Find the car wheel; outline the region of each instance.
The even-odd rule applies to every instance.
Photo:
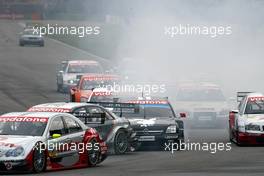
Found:
[[[23,47],[24,45],[25,44],[21,43],[18,45]]]
[[[114,144],[114,148],[115,154],[123,154],[127,151],[128,147],[128,139],[127,135],[124,130],[119,130],[116,135],[115,137]]]
[[[95,147],[97,143],[98,142],[94,139],[93,138],[90,142],[90,145],[92,145],[92,149],[86,152],[88,152],[88,162],[89,166],[93,167],[96,166],[99,161],[100,155],[100,150],[96,149]]]
[[[35,173],[39,173],[45,171],[46,167],[47,158],[46,157],[45,151],[43,151],[40,145],[41,144],[37,144],[34,150],[33,157],[33,170]]]

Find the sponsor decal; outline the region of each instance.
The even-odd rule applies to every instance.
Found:
[[[0,14],[0,19],[23,19],[26,17],[22,14]]]
[[[153,126],[155,124],[156,118],[151,118],[153,119],[145,119],[137,121],[137,124],[141,125],[140,126],[140,127],[144,127]]]
[[[33,107],[31,108],[27,111],[32,112],[70,112],[70,109],[64,108],[57,108],[43,107]]]
[[[86,81],[101,81],[114,80],[118,80],[118,76],[109,75],[105,75],[103,76],[87,76],[83,79]]]
[[[18,117],[13,117],[1,116],[0,118],[0,122],[39,122],[46,123],[48,122],[48,118],[42,117],[22,117],[16,116]]]
[[[264,101],[264,97],[263,96],[261,97],[249,97],[249,101]]]
[[[81,60],[79,61],[70,61],[69,65],[97,65],[99,64],[95,61],[89,61]]]
[[[93,92],[93,95],[96,96],[109,96],[113,95],[113,93],[109,91],[110,92]]]
[[[0,142],[0,146],[12,148],[13,147],[20,147],[17,145],[12,143]]]
[[[166,100],[130,100],[132,101],[128,101],[128,103],[139,104],[168,104],[168,101]]]

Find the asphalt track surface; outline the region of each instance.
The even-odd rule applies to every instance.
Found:
[[[66,58],[91,59],[100,59],[88,53],[79,50],[56,41],[46,38],[45,48],[31,46],[27,47],[18,47],[18,34],[22,29],[18,22],[0,21],[0,113],[15,111],[23,111],[32,105],[49,102],[68,100],[68,95],[60,94],[56,92],[56,67],[57,63]],[[127,176],[135,176],[144,175],[158,176],[162,175],[166,176],[175,175],[194,176],[215,175],[219,176],[226,175],[238,176],[245,175],[264,175],[264,147],[238,147],[233,144],[231,151],[217,151],[214,155],[208,151],[179,151],[174,153],[162,151],[142,151],[120,156],[109,156],[106,161],[94,168],[89,168],[42,173],[38,175],[72,175],[76,176],[80,175]],[[228,134],[227,130],[212,130],[198,130],[186,131],[186,140],[193,142],[221,142],[228,143]]]

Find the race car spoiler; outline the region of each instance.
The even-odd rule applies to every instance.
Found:
[[[74,113],[73,115],[78,118],[86,124],[104,124],[106,115],[105,113],[86,113],[80,112],[78,113]]]
[[[251,92],[237,92],[237,102],[241,102],[246,95],[250,93],[253,93]]]
[[[99,105],[105,108],[111,108],[112,112],[116,114],[119,113],[119,116],[122,117],[122,114],[125,113],[130,113],[134,114],[135,113],[139,113],[139,105],[137,104],[131,103],[127,103],[111,102],[88,102],[90,103]]]

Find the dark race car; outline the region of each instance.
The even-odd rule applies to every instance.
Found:
[[[130,150],[130,144],[136,140],[135,136],[128,120],[124,118],[121,118],[110,112],[106,109],[100,106],[94,104],[82,103],[76,103],[72,102],[70,103],[62,102],[57,103],[52,103],[42,104],[31,107],[28,111],[43,112],[65,112],[70,113],[77,117],[84,122],[84,117],[87,115],[96,113],[103,114],[105,117],[93,119],[93,121],[89,121],[89,126],[95,128],[99,133],[102,138],[107,142],[108,148],[109,153],[114,154],[123,154]]]
[[[107,157],[107,147],[105,142],[101,138],[99,134],[95,129],[88,127],[77,118],[72,115],[67,113],[35,112],[13,112],[15,113],[10,113],[0,116],[0,172],[31,171],[37,173],[47,170],[56,170],[74,168],[79,168],[89,166],[94,166],[102,162]]]
[[[130,122],[138,140],[138,141],[132,145],[135,149],[139,149],[142,146],[153,146],[164,147],[166,143],[171,143],[169,142],[177,143],[184,142],[184,125],[182,120],[176,116],[175,112],[170,104],[167,100],[130,100],[123,104],[123,105],[127,104],[127,107],[123,107],[121,110],[118,103],[114,104],[112,111],[118,115],[122,116],[128,119]],[[106,102],[101,102],[100,105],[105,106]],[[181,113],[181,117],[185,117],[185,113]],[[132,108],[136,108],[133,110],[128,110]]]

